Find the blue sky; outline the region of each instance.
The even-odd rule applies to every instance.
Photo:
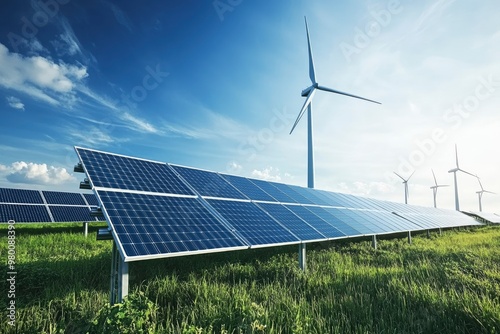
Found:
[[[239,0],[201,1],[149,1],[146,5],[133,1],[84,1],[68,0],[8,1],[3,4],[0,28],[0,187],[77,191],[82,176],[71,171],[77,160],[74,145],[246,176],[306,185],[306,123],[304,118],[292,135],[288,133],[304,101],[299,92],[309,86],[306,36],[303,17],[307,14],[318,81],[326,86],[381,101],[382,106],[323,92],[316,93],[313,104],[316,175],[316,187],[395,201],[403,201],[403,186],[392,171],[407,176],[416,170],[410,182],[410,203],[432,206],[432,167],[439,183],[453,185],[454,145],[458,145],[461,168],[480,176],[485,189],[500,193],[498,144],[499,140],[500,70],[500,30],[497,15],[500,4],[493,1],[356,1],[346,2],[293,0],[276,2]],[[477,210],[478,180],[466,175],[459,175],[461,209]],[[438,189],[438,206],[453,208],[453,187]],[[500,212],[500,195],[484,194],[484,211]]]

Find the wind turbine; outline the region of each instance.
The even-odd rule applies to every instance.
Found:
[[[457,211],[460,211],[459,204],[458,188],[457,179],[457,172],[460,171],[466,174],[476,177],[477,176],[473,174],[463,170],[459,168],[459,164],[457,146],[455,143],[456,163],[456,167],[448,171],[448,173],[454,173],[454,177],[455,197],[455,206]]]
[[[481,188],[481,190],[476,192],[478,194],[479,204],[479,211],[482,212],[482,197],[484,193],[486,193],[495,194],[495,193],[490,191],[484,190],[484,189],[481,182],[479,177],[476,176],[478,181]]]
[[[312,104],[312,100],[317,89],[320,90],[351,97],[375,103],[380,104],[380,102],[375,101],[351,94],[325,87],[319,85],[316,79],[315,71],[312,52],[308,28],[306,16],[305,18],[306,32],[307,36],[309,60],[309,75],[312,85],[308,87],[301,92],[301,96],[306,98],[305,102],[289,134],[293,132],[306,110],[308,111],[308,124],[307,128],[308,134],[308,188],[314,188],[314,168],[313,147]]]
[[[436,203],[437,191],[439,187],[446,187],[450,185],[438,185],[435,175],[432,169],[431,169],[435,183],[435,185],[430,187],[433,191],[434,206],[435,208],[437,207]]]
[[[395,172],[393,173],[395,174],[400,178],[403,180],[404,187],[405,193],[405,204],[408,204],[409,191],[408,184],[409,179],[412,177],[415,172],[415,171],[406,179],[405,180],[402,176]]]

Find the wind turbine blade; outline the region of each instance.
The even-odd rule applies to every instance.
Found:
[[[459,169],[457,170],[467,174],[477,178],[477,175],[473,174],[461,169]]]
[[[479,177],[477,177],[481,190],[484,191],[484,189],[481,182]]]
[[[458,170],[459,168],[459,162],[458,157],[457,144],[455,144],[456,161],[456,166]]]
[[[438,186],[434,171],[431,169],[435,183],[436,186]]]
[[[490,191],[484,190],[485,193],[496,194],[496,193]]]
[[[327,87],[317,85],[317,89],[325,91],[334,93],[351,97],[363,100],[374,103],[379,104],[381,104],[382,103],[372,100],[366,98],[351,94],[347,93],[337,90],[332,89]]]
[[[414,175],[415,171],[415,169],[409,177],[408,177],[406,181],[409,181],[412,176]]]
[[[398,174],[399,173],[394,172],[395,176],[396,175],[404,181],[406,181],[403,177]]]
[[[312,50],[311,46],[309,33],[307,21],[306,17],[304,17],[305,19],[306,30],[308,46],[309,60],[309,75],[312,82],[312,84],[316,84],[315,71],[313,57]]]
[[[313,88],[309,93],[303,106],[290,132],[290,134],[292,133],[302,117],[310,104],[315,93],[316,89]]]

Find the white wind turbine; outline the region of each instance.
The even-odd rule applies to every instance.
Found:
[[[488,191],[484,189],[481,182],[479,177],[477,177],[477,179],[479,183],[481,190],[476,192],[478,194],[479,204],[479,211],[482,212],[482,197],[484,193],[496,194],[494,192]]]
[[[455,206],[457,211],[459,211],[460,210],[459,203],[458,189],[457,176],[457,172],[460,171],[466,174],[476,177],[477,176],[461,169],[460,170],[458,156],[457,146],[455,143],[456,163],[456,167],[448,171],[448,173],[454,173],[454,177],[455,197]]]
[[[434,205],[435,209],[437,207],[436,203],[437,191],[439,187],[446,187],[450,185],[438,185],[435,175],[435,174],[432,169],[431,169],[435,183],[435,185],[430,187],[433,191],[433,195]]]
[[[412,177],[415,172],[415,171],[406,179],[405,180],[402,176],[395,172],[393,173],[395,174],[400,178],[403,180],[405,194],[405,204],[408,204],[409,193],[408,182],[411,177]]]
[[[307,108],[308,114],[308,188],[314,188],[314,168],[313,147],[312,104],[312,100],[316,91],[319,90],[330,92],[355,98],[379,104],[379,102],[368,99],[347,93],[322,86],[320,86],[316,80],[315,71],[312,52],[308,28],[307,20],[305,17],[306,32],[307,36],[309,60],[309,74],[312,84],[312,85],[302,91],[301,96],[306,97],[306,100],[290,132],[291,135]]]

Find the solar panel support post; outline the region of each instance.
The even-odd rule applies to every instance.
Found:
[[[439,228],[439,233],[440,237],[442,234],[442,230],[443,229]]]
[[[411,231],[408,231],[408,244],[412,245],[410,244],[412,244],[412,238]]]
[[[375,249],[377,249],[377,242],[376,235],[373,235],[372,238],[372,247]]]
[[[113,305],[116,303],[121,303],[128,294],[129,282],[128,263],[125,262],[121,257],[117,249],[116,243],[113,241],[112,258],[111,274],[110,289],[110,304]]]
[[[117,257],[118,253],[116,245],[114,241],[113,240],[112,251],[111,271],[110,276],[110,305],[114,305],[116,301],[116,286],[117,264]]]
[[[88,235],[88,224],[90,223],[86,222],[83,222],[84,234],[85,237],[89,236]]]
[[[306,271],[306,245],[305,243],[301,243],[300,245],[299,243],[299,267],[302,271]]]
[[[128,295],[129,281],[128,263],[126,262],[119,256],[118,269],[118,301],[120,304],[127,295]]]
[[[427,230],[427,237],[430,238],[430,230]]]

